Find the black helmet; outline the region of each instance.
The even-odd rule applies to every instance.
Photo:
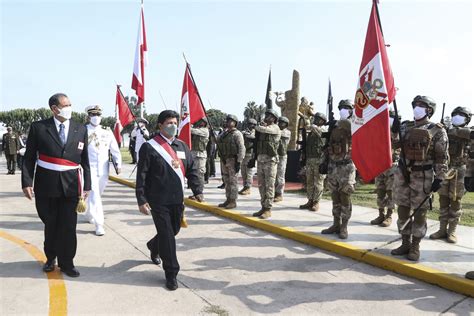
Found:
[[[238,119],[236,115],[230,114],[229,113],[226,117],[226,121],[231,120],[236,121],[234,122],[238,123]]]
[[[248,125],[252,124],[253,125],[257,125],[258,124],[256,120],[252,118],[251,117],[248,121]]]
[[[322,120],[326,123],[327,122],[327,118],[326,115],[320,112],[318,112],[314,114],[314,119],[316,120],[318,118]]]
[[[275,117],[276,120],[278,120],[279,116],[277,112],[273,109],[266,109],[265,113],[266,114],[264,115],[269,114]]]
[[[436,109],[436,102],[431,97],[418,95],[413,99],[412,103],[412,107],[415,107],[416,103],[419,102],[423,103],[432,109],[431,114],[429,114],[429,117],[431,117],[434,113]]]
[[[471,120],[472,114],[471,110],[469,108],[465,107],[458,106],[452,111],[451,115],[452,117],[457,114],[462,114],[460,115],[466,116],[466,121],[465,125],[469,124],[470,120]]]
[[[352,109],[354,108],[354,104],[352,100],[348,99],[344,99],[346,100],[342,100],[339,102],[338,109],[340,110],[342,108],[348,108]]]
[[[285,124],[289,125],[289,121],[287,117],[283,116],[280,116],[278,119],[278,123],[287,123]]]

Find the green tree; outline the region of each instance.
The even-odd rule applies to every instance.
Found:
[[[244,110],[244,120],[246,121],[251,118],[255,119],[258,122],[262,120],[264,116],[264,113],[266,109],[265,105],[261,104],[262,105],[257,105],[255,101],[249,101],[246,106]]]
[[[207,111],[207,116],[210,122],[214,129],[217,129],[222,126],[223,121],[224,122],[227,115],[227,114],[217,109],[211,109]]]

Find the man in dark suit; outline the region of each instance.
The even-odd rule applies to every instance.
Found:
[[[184,177],[188,178],[188,183],[197,201],[203,201],[203,185],[199,178],[199,173],[188,147],[185,143],[175,137],[177,131],[178,113],[167,109],[159,114],[158,125],[159,132],[154,138],[143,144],[139,152],[136,183],[136,195],[140,213],[147,215],[151,212],[156,227],[157,235],[148,242],[147,246],[150,251],[152,261],[156,264],[160,263],[158,256],[163,260],[163,269],[165,270],[166,286],[169,290],[176,290],[178,286],[176,278],[180,268],[177,258],[175,236],[179,231],[184,209]]]
[[[56,258],[61,271],[71,277],[78,277],[81,273],[74,267],[73,259],[76,253],[77,243],[76,233],[77,217],[76,208],[81,195],[86,198],[91,188],[90,170],[87,150],[88,146],[88,134],[85,126],[71,120],[72,107],[68,98],[65,94],[59,93],[52,96],[49,100],[49,106],[53,114],[51,118],[32,123],[29,133],[22,171],[22,186],[25,196],[31,200],[34,194],[37,212],[45,227],[45,233],[44,250],[47,260],[43,267],[44,272],[53,272]]]

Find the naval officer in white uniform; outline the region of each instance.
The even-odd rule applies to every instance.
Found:
[[[88,133],[88,150],[91,175],[91,191],[87,201],[87,209],[85,215],[89,222],[95,225],[95,232],[97,236],[101,236],[105,234],[104,225],[104,218],[103,207],[101,199],[101,195],[107,185],[109,173],[109,151],[116,167],[117,174],[121,172],[122,159],[118,144],[110,128],[101,126],[101,120],[102,110],[99,105],[93,105],[86,108],[86,112],[88,116],[88,124],[86,125]]]

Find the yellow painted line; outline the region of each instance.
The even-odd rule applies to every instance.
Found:
[[[49,292],[49,315],[53,316],[62,315],[67,315],[67,293],[65,284],[61,273],[57,269],[54,271],[46,274],[48,278]],[[37,248],[33,245],[23,240],[3,231],[0,231],[0,237],[12,242],[22,247],[42,265],[46,262],[46,258],[43,253]]]
[[[390,256],[385,255],[368,250],[356,247],[344,242],[337,241],[320,236],[298,231],[292,228],[279,225],[263,220],[249,216],[244,215],[238,212],[224,209],[218,207],[188,199],[185,199],[185,205],[209,212],[241,223],[256,228],[322,249],[348,257],[383,269],[391,271],[427,282],[458,293],[474,297],[474,282],[464,278],[438,270],[430,268],[418,263],[413,263]],[[111,176],[110,179],[117,182],[133,188],[135,187],[135,183],[131,181]]]

